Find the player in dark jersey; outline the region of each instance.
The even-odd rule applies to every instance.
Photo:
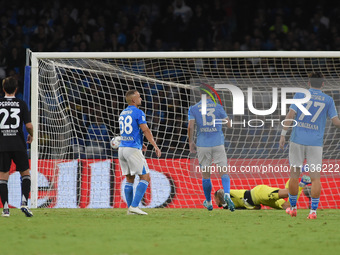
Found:
[[[24,101],[16,98],[15,97],[18,87],[17,81],[13,77],[9,77],[3,80],[2,86],[5,93],[5,97],[0,99],[0,195],[3,206],[2,216],[6,217],[10,216],[8,204],[8,186],[9,172],[12,160],[16,166],[16,170],[20,172],[21,176],[21,186],[22,192],[21,211],[28,217],[32,217],[33,214],[28,207],[28,200],[31,186],[30,169],[28,156],[26,150],[26,144],[22,128],[23,123],[24,123],[28,132],[27,143],[31,143],[33,140],[33,127],[27,105]]]

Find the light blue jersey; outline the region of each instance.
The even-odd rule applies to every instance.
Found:
[[[299,108],[294,104],[289,107],[297,113],[295,119],[297,122],[297,126],[293,127],[292,134],[290,140],[295,143],[303,145],[312,146],[323,146],[323,140],[327,117],[332,118],[338,116],[333,99],[329,96],[323,93],[318,89],[309,89],[311,94],[311,98],[304,106],[312,115],[308,116],[303,114]],[[293,98],[303,98],[306,96],[302,93],[297,93]]]
[[[214,103],[211,99],[207,99],[207,108],[206,115],[202,115],[201,111],[202,105],[202,100],[193,106],[190,107],[188,113],[189,117],[189,121],[191,120],[195,120],[197,125],[197,140],[196,145],[199,147],[212,147],[222,145],[224,145],[224,135],[222,131],[222,126],[221,121],[217,122],[214,126],[214,120],[218,120],[218,119],[222,120],[228,117],[222,106]]]
[[[133,148],[142,149],[143,141],[143,133],[139,126],[141,124],[146,124],[147,122],[146,123],[145,113],[141,110],[134,106],[129,105],[126,109],[121,112],[119,119],[120,134],[122,138],[121,142],[119,147],[129,147]]]

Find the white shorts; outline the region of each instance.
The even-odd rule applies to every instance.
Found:
[[[322,168],[322,161],[323,147],[319,146],[309,146],[297,144],[293,142],[290,142],[289,151],[289,161],[291,166],[293,167],[297,167],[302,168],[304,165],[304,161],[306,158],[306,169],[310,173],[310,177],[312,178],[316,178],[320,177],[320,172]],[[293,177],[297,178],[300,176],[300,172],[295,171],[290,175]]]
[[[206,167],[211,166],[213,162],[214,163],[218,166],[223,167],[227,167],[227,158],[224,145],[218,145],[220,146],[208,147],[197,147],[197,152],[199,163],[202,167]]]
[[[124,147],[119,147],[118,154],[119,161],[123,176],[124,175],[130,175],[132,176],[137,174],[139,175],[143,175],[149,173],[149,169],[145,158],[141,150],[137,149],[138,148]]]

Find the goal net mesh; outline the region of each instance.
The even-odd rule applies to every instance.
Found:
[[[108,58],[104,59],[86,58],[61,59],[51,58],[38,58],[38,112],[32,112],[39,115],[38,133],[38,207],[85,208],[125,208],[124,188],[125,178],[121,174],[117,156],[118,150],[110,149],[110,140],[119,133],[118,117],[121,111],[127,107],[124,94],[133,88],[139,91],[143,100],[141,108],[145,113],[147,122],[162,153],[161,158],[157,158],[149,143],[145,154],[150,169],[151,181],[140,207],[202,208],[204,198],[196,155],[189,152],[187,137],[188,113],[189,106],[200,101],[199,91],[203,84],[214,88],[215,84],[232,84],[241,89],[245,97],[244,115],[233,114],[233,97],[231,91],[224,89],[210,91],[217,103],[221,102],[230,119],[234,121],[232,129],[223,128],[225,135],[225,146],[228,159],[231,189],[250,189],[259,184],[265,184],[273,187],[284,188],[289,177],[288,146],[283,151],[278,146],[284,115],[281,115],[280,92],[282,87],[294,87],[307,88],[308,73],[312,71],[322,72],[325,77],[325,93],[332,96],[338,109],[340,105],[339,78],[340,63],[339,58],[263,58],[210,58],[197,56],[196,58]],[[337,203],[340,199],[339,150],[339,133],[328,119],[324,139],[323,168],[330,171],[322,174],[322,190],[320,208],[339,208]],[[248,109],[247,100],[249,86],[253,89],[252,97],[254,109],[269,109],[272,105],[272,87],[278,88],[279,100],[276,110],[270,115],[264,116],[255,115]],[[308,208],[310,190],[306,188],[299,201],[299,207]],[[213,192],[222,187],[219,176],[212,174]]]

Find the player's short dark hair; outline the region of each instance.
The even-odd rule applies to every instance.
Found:
[[[16,79],[13,77],[8,77],[4,79],[2,83],[3,88],[5,92],[9,94],[13,94],[18,87],[18,83]]]
[[[310,85],[311,83],[311,87],[317,88],[321,88],[324,81],[324,77],[322,73],[320,72],[312,72],[308,74]]]
[[[125,97],[126,101],[128,101],[128,98],[133,95],[137,92],[139,91],[136,90],[130,90],[126,92]]]
[[[135,90],[129,90],[128,92],[127,90],[125,97],[131,96],[132,95],[136,93],[137,92],[139,91]]]

